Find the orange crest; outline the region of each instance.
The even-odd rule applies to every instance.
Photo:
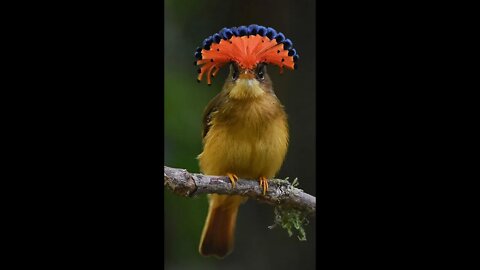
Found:
[[[236,62],[242,69],[253,69],[259,63],[273,64],[280,67],[280,74],[285,66],[290,69],[296,69],[296,62],[299,57],[295,50],[292,47],[292,42],[281,33],[277,33],[274,29],[256,25],[251,25],[248,27],[245,26],[229,28],[223,28],[220,32],[213,35],[204,40],[202,47],[198,47],[194,55],[198,60],[193,64],[201,65],[197,79],[200,83],[204,74],[207,73],[207,81],[210,86],[211,82],[211,77],[216,75],[222,66],[231,62]]]

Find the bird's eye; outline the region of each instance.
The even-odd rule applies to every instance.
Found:
[[[237,80],[237,79],[239,75],[239,74],[238,70],[234,70],[232,74],[232,78],[233,80]]]
[[[238,79],[239,74],[239,70],[237,66],[233,63],[232,64],[232,80],[234,81]]]
[[[264,80],[264,65],[260,65],[257,69],[256,72],[256,76],[257,80],[262,81]]]
[[[259,80],[263,80],[264,79],[264,75],[263,71],[258,71],[257,73],[257,77]]]

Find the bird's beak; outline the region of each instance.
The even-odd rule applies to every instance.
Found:
[[[254,73],[252,71],[248,70],[242,70],[239,75],[239,78],[242,79],[254,79],[255,77]]]
[[[254,71],[250,70],[241,70],[236,81],[234,86],[231,90],[229,95],[233,98],[239,98],[237,99],[256,97],[260,95],[264,92],[260,86],[258,81],[255,78]]]

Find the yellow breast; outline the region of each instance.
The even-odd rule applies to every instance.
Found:
[[[198,156],[202,173],[213,175],[224,175],[228,173],[233,173],[242,178],[257,179],[262,176],[269,178],[273,178],[282,165],[288,147],[288,127],[285,113],[277,98],[272,95],[265,95],[261,98],[250,100],[230,101],[213,116],[210,129],[204,139],[204,151]]]

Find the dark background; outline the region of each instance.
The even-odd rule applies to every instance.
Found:
[[[315,107],[300,107],[300,113],[316,108],[316,159],[315,180],[300,178],[301,187],[317,196],[317,218],[307,228],[308,242],[302,243],[287,237],[285,231],[264,229],[271,224],[271,208],[251,201],[242,207],[239,218],[245,220],[257,211],[264,213],[260,226],[253,228],[243,224],[237,229],[257,233],[261,237],[243,238],[236,241],[257,241],[247,247],[254,251],[257,247],[279,249],[279,255],[268,261],[259,253],[241,262],[249,265],[269,263],[279,258],[285,261],[298,262],[297,250],[290,259],[280,248],[302,248],[317,243],[306,251],[304,265],[312,267],[313,253],[317,252],[317,266],[389,268],[393,266],[444,265],[451,263],[456,266],[465,260],[455,257],[469,247],[453,239],[468,239],[462,218],[472,215],[461,210],[474,203],[454,204],[464,198],[454,198],[466,190],[451,190],[461,171],[449,162],[464,155],[449,152],[449,148],[462,148],[463,134],[460,129],[462,117],[454,114],[458,109],[449,97],[460,87],[451,69],[459,67],[458,63],[448,65],[444,55],[456,53],[444,31],[458,31],[450,23],[449,10],[439,11],[431,4],[337,4],[323,2],[316,6],[317,40],[314,47],[302,42],[304,28],[314,26],[296,22],[293,30],[270,10],[279,8],[276,1],[257,11],[257,4],[237,8],[244,13],[232,12],[231,17],[250,16],[246,10],[260,13],[257,23],[269,24],[292,39],[300,54],[300,69],[280,76],[270,70],[277,90],[291,117],[297,113],[290,108],[298,102],[311,102],[298,95],[287,100],[280,95],[289,95],[293,88],[283,88],[284,84],[303,84],[298,78],[305,78],[312,48],[316,57]],[[162,87],[168,89],[162,80],[170,68],[163,61],[163,46],[168,47],[167,29],[161,13],[169,9],[160,1],[151,4],[115,1],[115,3],[73,4],[59,13],[58,9],[36,10],[27,24],[30,32],[19,30],[23,46],[17,56],[26,55],[25,59],[15,61],[29,74],[22,74],[14,92],[7,87],[5,93],[18,94],[18,99],[4,99],[21,103],[5,117],[21,116],[15,128],[5,128],[5,133],[16,132],[17,138],[7,143],[14,148],[15,155],[6,154],[9,160],[26,160],[12,178],[6,173],[5,184],[18,184],[18,188],[4,188],[5,193],[18,192],[6,205],[17,216],[4,219],[21,231],[7,230],[15,238],[9,250],[29,250],[16,261],[53,266],[103,265],[136,268],[159,267],[165,254],[165,265],[181,264],[184,253],[186,262],[199,259],[196,249],[206,207],[206,199],[187,200],[171,196],[162,188],[161,173],[166,153],[176,153],[171,148],[164,151],[161,146],[183,144],[161,139],[167,134]],[[195,171],[195,156],[200,152],[200,119],[188,118],[199,113],[221,82],[219,75],[210,89],[203,84],[187,87],[196,74],[190,56],[203,39],[227,24],[230,17],[222,17],[227,10],[206,4],[197,8],[206,12],[186,12],[190,4],[184,1],[182,6],[170,5],[180,13],[191,16],[169,20],[176,23],[204,24],[216,15],[225,20],[225,24],[208,26],[180,37],[194,46],[187,45],[171,68],[185,80],[174,83],[183,101],[197,98],[199,102],[190,102],[194,115],[187,107],[188,122],[172,126],[189,125],[192,135],[176,134],[192,140],[194,144],[185,157],[174,157],[184,161],[185,167]],[[162,222],[169,210],[164,208],[169,199],[172,210],[199,209],[194,215],[175,216],[181,220],[191,218],[192,226]],[[288,243],[280,247],[259,240],[267,238]],[[190,237],[185,241],[177,241],[165,234],[164,228],[179,237]],[[250,251],[236,247],[232,259]],[[288,18],[293,21],[306,19],[308,12]],[[279,3],[294,12],[296,4]],[[289,156],[297,150],[290,149],[286,163],[297,162]],[[307,95],[311,88],[295,89]],[[211,264],[229,264],[206,259]],[[294,169],[295,176],[306,172]],[[271,17],[272,23],[260,20]]]
[[[252,0],[239,2],[214,0],[210,1],[179,1],[167,0],[165,4],[165,85],[164,92],[165,148],[164,157],[166,166],[184,168],[192,172],[199,172],[197,156],[202,151],[201,124],[203,111],[209,101],[220,91],[229,69],[223,68],[214,79],[212,86],[196,82],[196,69],[192,64],[194,60],[193,53],[205,38],[225,27],[255,24],[272,27],[292,40],[294,47],[300,55],[299,68],[293,71],[287,70],[280,76],[278,67],[269,65],[268,72],[271,77],[276,94],[285,107],[288,117],[290,132],[290,142],[285,162],[277,177],[294,179],[298,177],[302,190],[316,197],[316,171],[323,167],[316,167],[316,116],[315,112],[316,56],[315,0],[291,1],[256,1]],[[306,228],[307,242],[300,242],[295,236],[289,237],[286,231],[278,227],[271,230],[266,227],[273,224],[274,215],[272,206],[250,201],[240,207],[236,230],[236,240],[234,252],[222,260],[202,257],[198,252],[198,246],[208,207],[206,196],[192,199],[186,199],[173,195],[169,190],[165,190],[165,269],[315,269],[316,225],[316,218],[312,218]]]

